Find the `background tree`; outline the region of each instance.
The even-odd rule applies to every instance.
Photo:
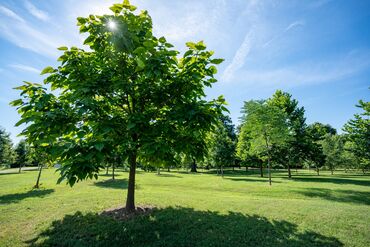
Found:
[[[0,128],[0,165],[6,165],[8,166],[15,162],[15,154],[13,148],[13,144],[10,138],[10,134],[5,131],[6,130],[1,127]]]
[[[210,101],[204,100],[204,88],[210,86],[217,81],[213,76],[217,71],[215,64],[221,63],[223,59],[212,59],[213,52],[207,50],[203,42],[187,43],[188,50],[180,57],[178,51],[172,49],[172,45],[163,37],[157,39],[152,32],[152,21],[146,10],[135,15],[135,7],[125,1],[121,4],[115,4],[110,8],[114,14],[101,16],[91,15],[86,18],[78,17],[79,31],[88,35],[84,43],[90,47],[89,51],[77,48],[59,47],[65,53],[58,59],[62,64],[56,68],[46,67],[41,74],[50,73],[43,83],[49,84],[52,90],[59,89],[57,94],[41,85],[27,82],[20,87],[22,98],[11,103],[19,108],[22,119],[16,124],[28,123],[23,133],[33,145],[50,146],[50,155],[62,165],[60,169],[61,175],[59,182],[65,179],[71,186],[77,181],[98,176],[112,150],[117,148],[124,151],[120,156],[128,158],[129,168],[129,176],[126,208],[129,212],[135,210],[135,169],[138,161],[159,164],[164,161],[170,162],[175,160],[176,154],[187,153],[195,159],[201,158],[206,150],[205,137],[217,121],[222,110],[224,101],[223,97]]]
[[[343,156],[344,152],[344,140],[343,136],[339,135],[335,135],[327,134],[322,142],[323,152],[325,156],[325,163],[331,172],[332,176],[336,167],[344,166],[344,161],[345,161]]]
[[[220,119],[219,123],[215,129],[211,134],[210,143],[210,151],[209,158],[214,165],[221,171],[221,175],[223,176],[223,170],[224,166],[235,166],[236,144],[236,136],[235,129],[230,117],[223,115]]]
[[[276,156],[282,164],[287,166],[288,172],[288,177],[291,178],[291,165],[295,164],[297,169],[298,164],[302,167],[302,162],[306,157],[307,152],[306,129],[306,119],[304,116],[305,111],[303,107],[298,107],[298,101],[295,99],[293,99],[291,94],[284,92],[278,89],[271,98],[267,102],[272,105],[277,107],[285,113],[287,117],[287,123],[290,137],[288,142],[285,145],[276,147],[275,152]]]
[[[354,119],[349,120],[345,125],[343,129],[347,134],[347,138],[353,143],[348,149],[359,159],[359,165],[363,172],[370,167],[370,102],[367,102],[360,100],[358,105],[355,105],[363,110],[362,113],[354,115]]]
[[[16,167],[19,167],[19,173],[21,172],[21,168],[24,166],[31,164],[30,148],[26,141],[25,140],[21,140],[16,146],[14,151],[15,151],[16,156],[15,161],[15,163],[14,163]]]
[[[244,106],[242,109],[243,114],[241,131],[245,131],[245,133],[249,133],[250,139],[250,147],[249,152],[253,155],[259,155],[260,157],[267,156],[269,180],[271,186],[271,156],[270,149],[272,145],[284,145],[289,139],[287,120],[286,114],[279,108],[269,104],[265,101],[261,100],[257,101],[252,101],[244,102]],[[238,139],[242,141],[244,139]]]

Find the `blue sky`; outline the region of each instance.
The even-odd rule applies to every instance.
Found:
[[[213,98],[223,94],[228,102],[233,121],[237,124],[241,106],[245,100],[267,98],[277,89],[281,89],[292,94],[306,110],[307,122],[311,123],[317,121],[330,124],[339,130],[358,110],[355,106],[359,99],[370,100],[370,1],[322,0],[303,1],[213,0],[175,0],[171,1],[163,0],[131,0],[132,4],[149,11],[154,23],[154,31],[157,36],[164,36],[180,50],[183,51],[185,42],[204,40],[210,49],[214,50],[217,57],[225,58],[225,62],[219,67],[218,82],[213,88],[207,90],[208,97]],[[0,0],[0,125],[10,132],[15,143],[20,139],[16,135],[22,130],[13,126],[19,118],[15,109],[9,106],[9,101],[16,99],[18,94],[13,88],[25,81],[40,82],[43,78],[39,74],[41,69],[50,65],[57,65],[56,60],[60,53],[56,48],[63,45],[72,46],[81,46],[84,37],[79,35],[75,18],[93,13],[100,14],[109,13],[108,6],[121,1],[97,0]]]

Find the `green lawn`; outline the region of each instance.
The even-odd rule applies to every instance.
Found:
[[[44,170],[41,180],[43,187],[39,190],[32,190],[37,175],[37,171],[25,171],[21,174],[9,174],[9,170],[0,172],[0,246],[197,246],[370,246],[370,176],[351,173],[337,173],[332,176],[325,172],[317,176],[311,171],[300,171],[290,180],[285,177],[285,173],[273,173],[273,186],[269,187],[266,178],[261,178],[256,174],[239,170],[227,172],[223,178],[210,173],[189,174],[185,172],[164,172],[159,176],[154,173],[137,172],[136,204],[147,205],[156,205],[158,209],[149,215],[140,217],[124,222],[119,222],[98,214],[105,209],[117,207],[124,204],[127,182],[127,173],[119,172],[116,181],[111,181],[109,176],[102,176],[97,180],[81,182],[71,188],[64,184],[56,185],[57,175],[53,169]]]

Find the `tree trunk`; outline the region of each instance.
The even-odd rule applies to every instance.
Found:
[[[270,165],[271,167],[270,162],[270,156],[268,153],[268,169],[269,183],[270,187],[272,183],[271,178],[271,169]]]
[[[129,171],[129,177],[127,195],[126,206],[126,210],[129,212],[134,212],[135,210],[135,183],[136,165],[136,161],[137,157],[136,152],[134,152],[129,155],[129,162],[130,166]]]
[[[298,173],[298,163],[296,163],[296,173]]]
[[[232,168],[233,171],[235,171],[234,166]]]
[[[223,179],[224,174],[223,170],[223,166],[221,166],[221,175]]]
[[[22,173],[21,172],[22,165],[20,163],[19,168],[19,169],[18,173]]]
[[[170,172],[170,167],[169,168],[168,166],[167,171]]]
[[[193,159],[193,162],[191,166],[191,172],[197,172],[197,166],[196,161],[197,160]]]
[[[317,167],[316,169],[318,177],[320,175],[319,172],[319,168]]]
[[[290,166],[288,161],[288,178],[291,178],[291,171]]]
[[[260,176],[263,177],[264,176],[263,173],[263,164],[261,161],[260,166]]]
[[[43,166],[40,164],[39,171],[36,183],[34,187],[35,188],[39,188],[39,183],[40,179]]]
[[[157,171],[157,175],[160,175],[160,168],[158,166]]]
[[[109,166],[107,164],[106,171],[106,175],[108,175],[109,171]]]
[[[333,175],[333,169],[331,169],[331,175]]]
[[[245,168],[246,172],[248,172],[248,168],[247,164]]]
[[[115,164],[113,164],[112,167],[112,180],[115,180]]]
[[[362,171],[365,176],[365,168],[362,168]]]

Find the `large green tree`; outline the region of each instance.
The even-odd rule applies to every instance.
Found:
[[[323,140],[322,141],[323,152],[325,156],[325,164],[332,174],[337,167],[343,166],[345,165],[344,150],[345,141],[343,136],[339,135],[335,135],[327,134]]]
[[[269,181],[270,186],[271,184],[271,147],[274,145],[283,145],[289,141],[289,132],[287,121],[287,115],[281,109],[262,100],[257,101],[251,100],[252,101],[245,102],[241,112],[243,113],[242,120],[241,133],[247,134],[249,138],[242,137],[238,138],[240,142],[247,139],[249,140],[249,148],[248,152],[252,155],[257,155],[261,157],[267,157]]]
[[[306,119],[304,115],[305,111],[303,107],[298,107],[298,101],[292,98],[292,95],[286,92],[280,91],[282,90],[277,90],[272,97],[268,99],[268,103],[281,109],[287,116],[287,124],[289,129],[289,133],[290,137],[289,142],[282,146],[277,146],[275,150],[275,157],[279,157],[280,161],[284,163],[287,167],[288,171],[288,177],[291,178],[291,167],[294,163],[297,166],[302,163],[303,160],[306,159],[307,150],[306,127]]]
[[[46,86],[27,82],[20,87],[22,98],[11,103],[19,108],[22,119],[18,124],[28,123],[22,134],[33,144],[47,147],[52,158],[62,164],[60,181],[64,179],[71,185],[80,180],[97,177],[100,169],[104,169],[107,160],[119,150],[122,161],[128,158],[129,168],[129,175],[126,210],[131,211],[135,210],[135,170],[138,161],[155,163],[171,162],[183,152],[196,159],[201,158],[207,150],[205,138],[218,120],[223,108],[224,99],[220,96],[217,100],[205,101],[204,89],[217,81],[213,76],[217,71],[215,65],[221,63],[223,59],[212,59],[213,52],[207,50],[203,42],[194,43],[188,42],[186,52],[181,56],[164,37],[158,38],[152,34],[152,20],[146,11],[137,13],[127,0],[120,4],[114,4],[111,8],[113,15],[81,17],[77,19],[80,32],[88,35],[84,43],[91,49],[59,47],[63,54],[58,60],[62,63],[56,68],[46,67],[41,74],[50,74],[44,81],[53,91],[49,91]]]
[[[363,110],[363,112],[354,115],[354,118],[348,121],[345,125],[343,129],[347,134],[347,138],[351,141],[352,145],[348,148],[359,160],[359,164],[363,172],[370,167],[370,102],[365,102],[367,101],[360,100],[357,106]]]
[[[14,150],[16,155],[15,162],[14,164],[18,167],[19,167],[19,173],[21,172],[21,168],[24,166],[32,164],[31,163],[30,147],[29,146],[25,140],[21,140],[16,146]]]

